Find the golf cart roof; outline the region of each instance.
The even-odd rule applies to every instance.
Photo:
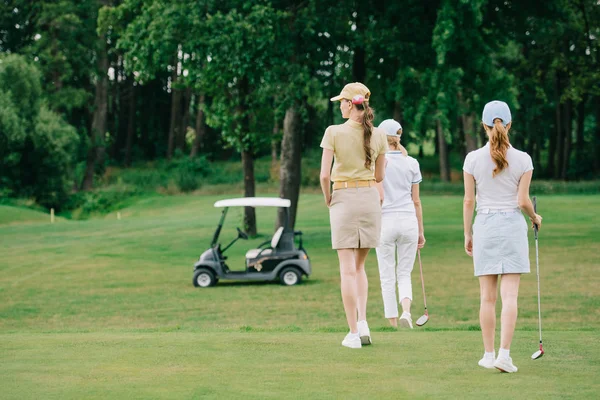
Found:
[[[240,198],[228,199],[222,200],[215,202],[214,207],[229,207],[244,206],[255,207],[259,206],[276,207],[290,207],[291,203],[289,199],[276,198],[258,197],[248,197],[244,198]]]

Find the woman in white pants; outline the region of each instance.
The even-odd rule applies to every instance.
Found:
[[[474,273],[480,280],[480,322],[485,354],[478,364],[482,367],[512,373],[518,371],[509,354],[517,317],[517,299],[521,274],[530,272],[527,232],[528,228],[521,211],[525,212],[533,224],[541,227],[542,218],[535,212],[529,197],[529,190],[533,169],[531,157],[527,153],[514,149],[510,144],[508,134],[511,127],[511,113],[507,104],[500,101],[493,101],[486,104],[483,111],[482,122],[489,141],[485,146],[467,154],[463,168],[465,193],[463,211],[464,221],[465,251],[474,260]],[[498,358],[495,359],[494,342],[496,318],[495,314],[498,279],[501,275],[501,295],[502,301],[501,324],[501,340]],[[477,213],[473,226],[472,221],[476,199]]]
[[[390,151],[386,153],[386,160],[385,179],[378,187],[382,201],[382,226],[380,244],[376,249],[379,268],[385,316],[393,327],[400,327],[412,328],[412,320],[410,310],[412,299],[412,293],[411,274],[416,256],[417,248],[422,248],[425,243],[422,214],[419,192],[419,184],[422,180],[418,161],[406,154],[406,150],[400,144],[402,129],[401,124],[391,118],[382,122],[379,127],[386,131]],[[398,322],[398,300],[402,306],[402,314]],[[398,288],[399,300],[396,296],[396,284]]]

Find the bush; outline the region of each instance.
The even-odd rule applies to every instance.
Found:
[[[91,191],[83,191],[72,194],[68,200],[64,205],[64,209],[72,210],[70,213],[72,218],[79,219],[83,219],[95,214],[102,214],[110,212],[123,207],[133,201],[135,197],[143,193],[133,187],[125,185],[117,185]]]
[[[201,184],[199,178],[206,175],[208,171],[206,159],[204,157],[194,158],[184,157],[173,163],[175,175],[175,181],[177,185],[182,192],[190,192],[199,188]]]

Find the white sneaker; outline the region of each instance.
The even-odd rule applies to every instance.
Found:
[[[342,346],[348,347],[349,348],[353,348],[357,349],[362,347],[361,342],[360,336],[356,334],[348,333],[342,342]]]
[[[413,329],[412,319],[411,318],[411,314],[407,312],[403,312],[399,320],[399,324],[401,327]]]
[[[509,358],[504,358],[498,357],[494,363],[493,365],[494,367],[502,372],[511,373],[517,372],[518,368],[512,363],[512,358],[508,357]]]
[[[362,320],[364,321],[358,321],[357,325],[360,339],[362,345],[368,345],[372,344],[371,336],[370,335],[370,331],[367,323],[366,320]]]
[[[484,356],[480,361],[479,359],[478,365],[485,368],[489,369],[493,369],[495,368],[494,365],[495,361],[493,357],[486,357]]]

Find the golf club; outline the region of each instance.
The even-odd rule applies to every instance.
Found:
[[[539,343],[539,350],[532,354],[531,358],[533,360],[543,357],[544,353],[542,342],[541,312],[540,288],[539,265],[538,239],[538,226],[534,224],[534,232],[535,242],[536,256],[537,278],[537,286],[538,294],[537,292],[538,302],[538,310],[539,330],[539,334],[540,338]],[[536,197],[534,195],[533,200],[534,212],[538,213],[537,210]]]
[[[416,324],[418,326],[422,326],[428,322],[429,318],[426,301],[426,299],[424,283],[421,258],[420,251],[420,249],[418,249],[418,258],[419,262],[420,272],[422,287],[424,302],[425,311],[424,315],[423,315],[417,319]]]

